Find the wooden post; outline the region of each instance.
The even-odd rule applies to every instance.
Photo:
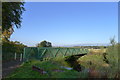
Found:
[[[14,58],[16,61],[16,52]]]
[[[22,52],[20,55],[20,61],[22,61]]]

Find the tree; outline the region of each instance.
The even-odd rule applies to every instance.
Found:
[[[24,11],[25,11],[24,7],[22,6],[24,6],[24,2],[3,2],[2,5],[2,33],[3,33],[2,37],[7,39],[11,37],[10,36],[14,31],[14,26],[16,26],[16,28],[20,28],[21,26],[21,21],[22,17],[21,16],[23,12]]]
[[[17,53],[23,53],[24,46],[25,47],[27,46],[21,43],[16,41],[17,42],[10,41],[9,39],[11,35],[14,31],[15,26],[16,28],[20,28],[21,26],[21,21],[22,17],[21,16],[23,12],[24,11],[25,11],[24,7],[22,6],[24,6],[24,2],[2,2],[2,28],[0,24],[0,31],[2,31],[2,35],[1,33],[0,36],[2,36],[2,54],[3,52],[2,56],[5,58],[2,59],[6,59],[8,58],[16,52]],[[7,54],[7,55],[5,54],[6,52]],[[8,57],[4,57],[6,56],[8,56]],[[1,22],[1,17],[0,20]]]
[[[52,46],[51,42],[48,42],[44,40],[44,41],[41,42],[37,44],[37,47],[52,47]]]
[[[20,54],[24,52],[24,47],[28,47],[22,43],[21,43],[17,41],[13,42],[14,41],[2,41],[3,45],[2,46],[2,60],[12,60],[10,59],[14,58],[14,53]]]
[[[116,43],[115,38],[115,37],[114,35],[114,37],[110,39],[110,45],[111,43],[113,47]]]
[[[19,53],[23,53],[23,51],[24,47],[28,47],[22,43],[21,43],[17,41],[13,42],[14,41],[3,41],[2,44],[3,42],[2,49],[3,54],[6,53],[16,53],[14,52]]]

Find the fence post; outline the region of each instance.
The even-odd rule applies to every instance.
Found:
[[[16,52],[14,58],[16,61]]]
[[[22,52],[20,55],[20,61],[22,61]]]
[[[24,47],[23,57],[23,61],[25,61],[25,49]]]

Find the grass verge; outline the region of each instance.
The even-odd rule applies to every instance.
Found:
[[[66,66],[69,67],[67,63],[66,61],[65,63],[65,58],[61,57],[59,57],[45,61],[41,61],[33,60],[28,62],[21,65],[22,66],[18,68],[10,75],[6,77],[9,78],[87,78],[88,74],[87,76],[87,72],[78,72],[74,70],[68,70],[64,68],[60,67],[62,66]],[[48,73],[45,74],[40,74],[39,72],[35,71],[32,70],[32,65],[38,66],[39,67]]]

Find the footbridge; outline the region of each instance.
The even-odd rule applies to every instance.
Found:
[[[24,50],[24,56],[23,54],[24,61],[32,59],[35,59],[42,60],[46,58],[63,57],[75,55],[87,54],[89,52],[88,49],[80,48],[61,48],[47,47],[25,47]]]

